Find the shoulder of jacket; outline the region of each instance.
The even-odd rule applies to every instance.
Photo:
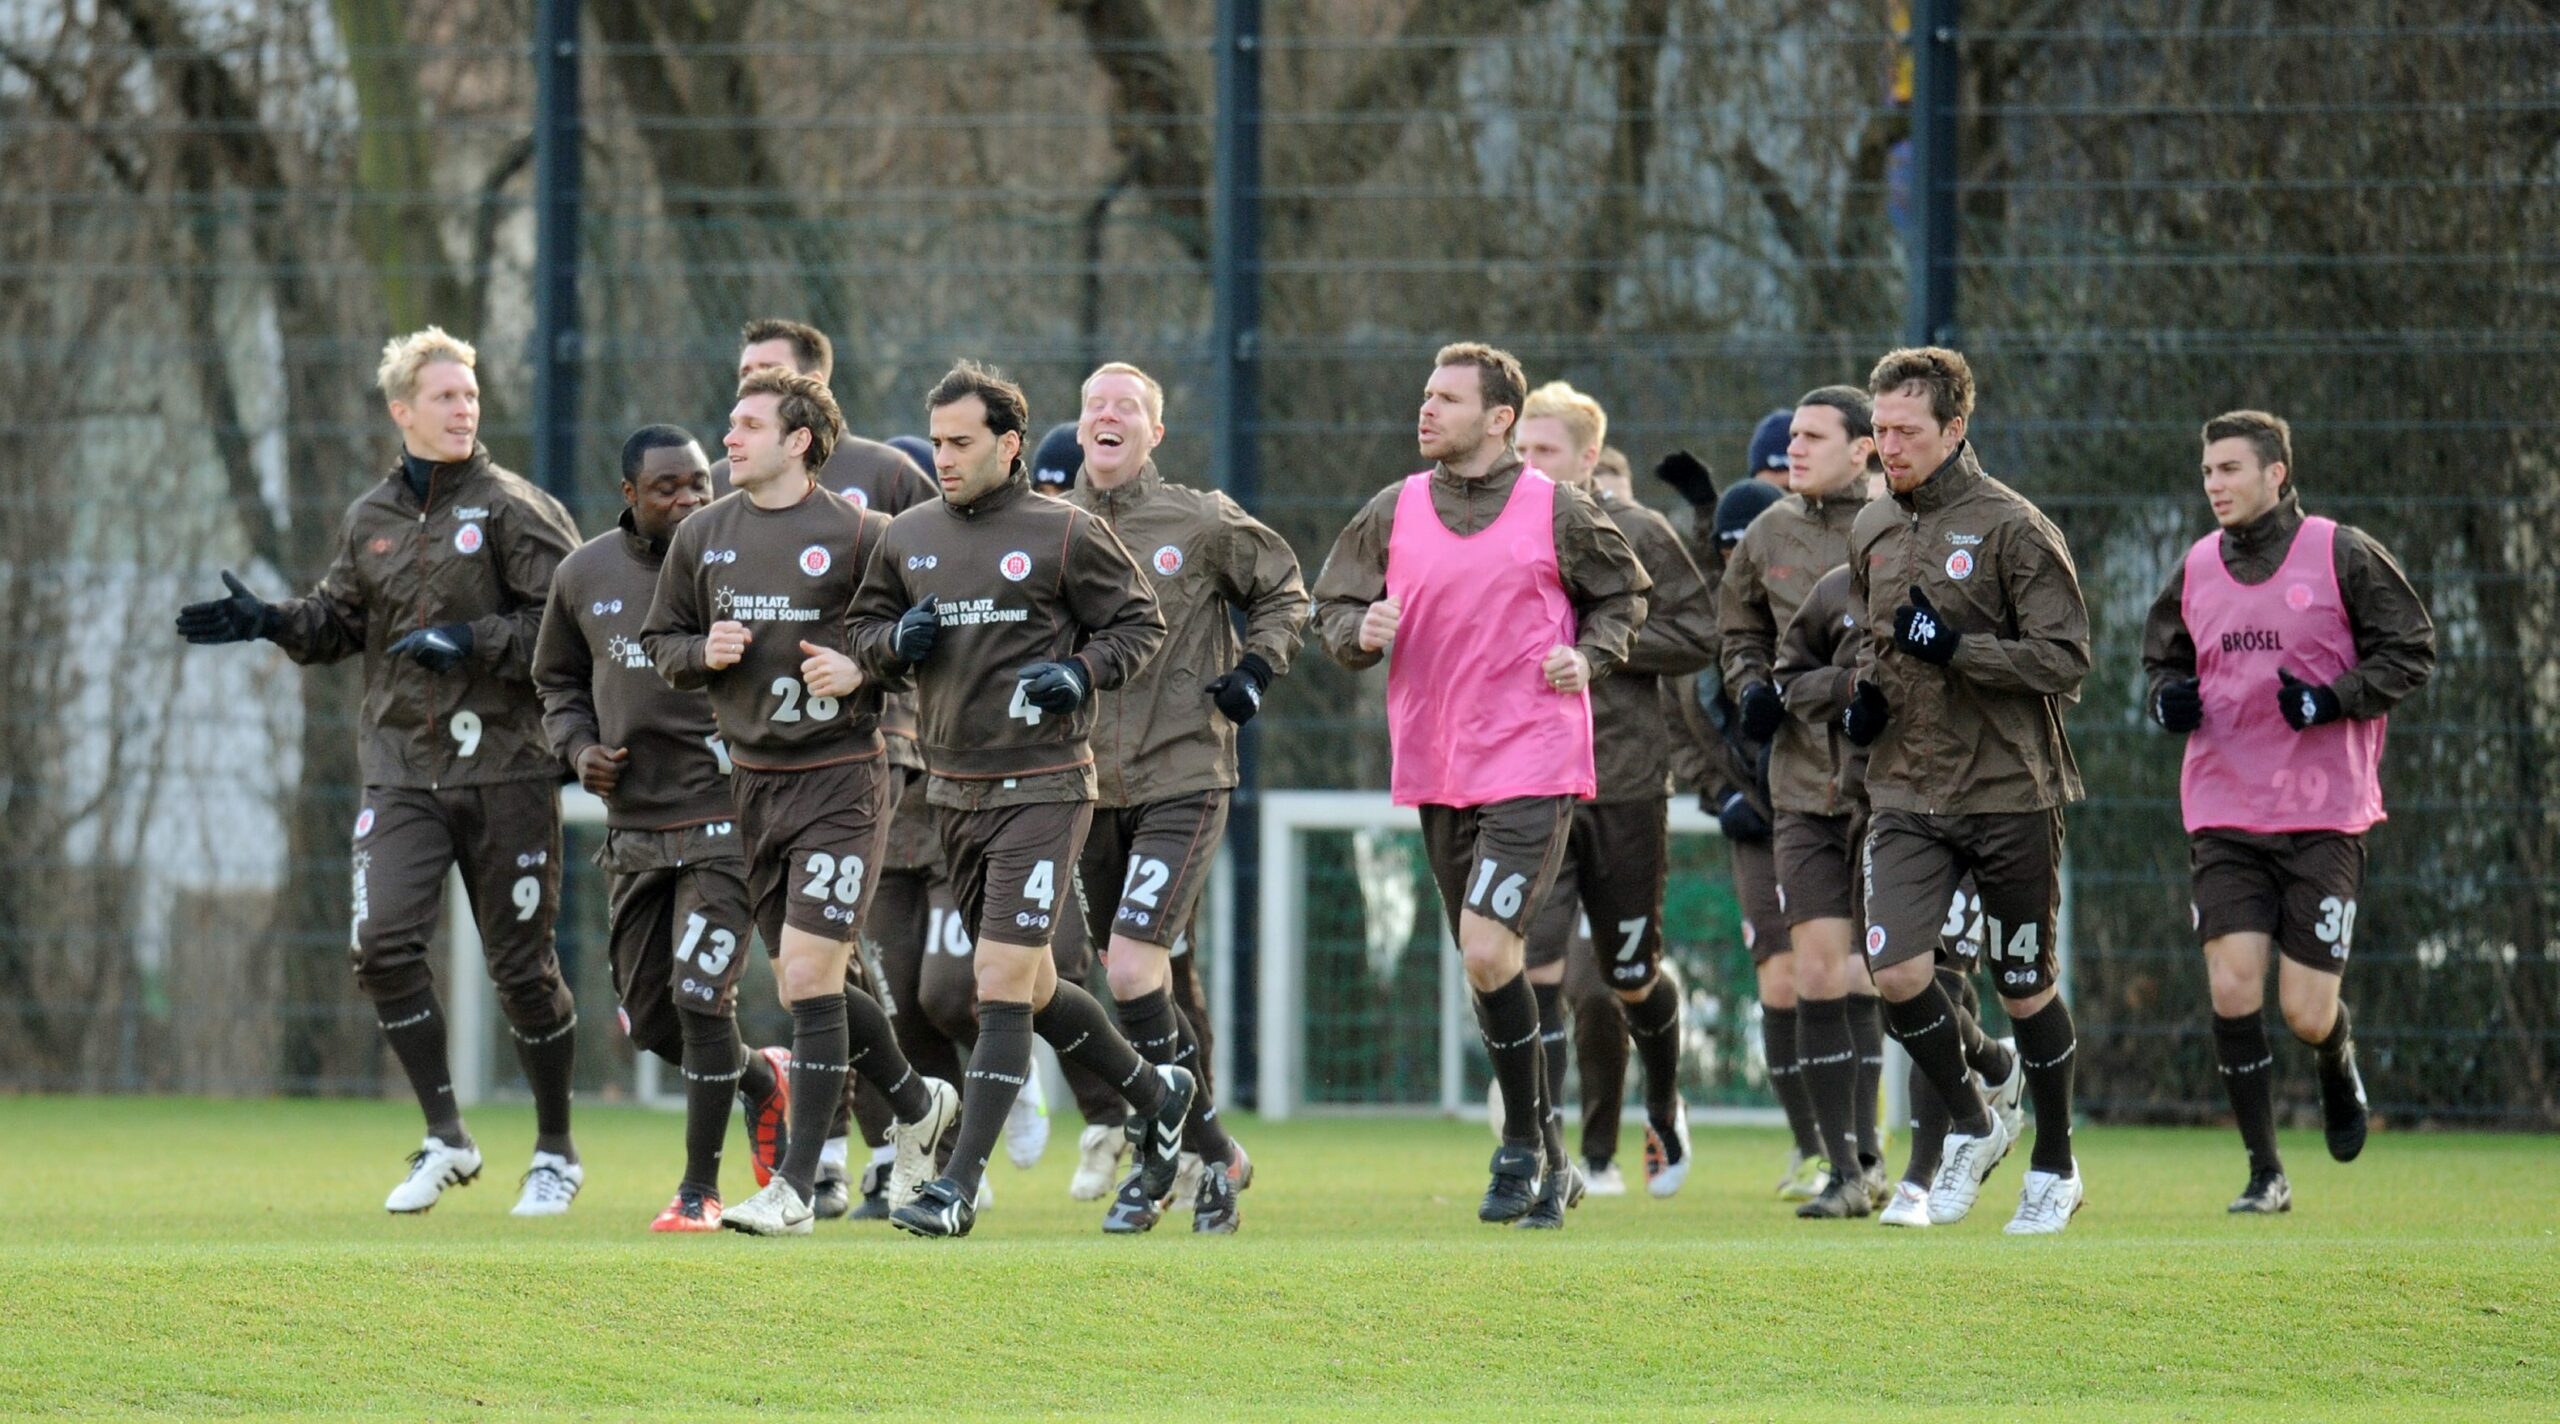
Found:
[[[1864,547],[1901,525],[1903,518],[1899,506],[1888,496],[1883,496],[1869,502],[1861,508],[1852,524],[1850,536],[1853,547]]]
[[[565,582],[584,576],[588,570],[610,567],[620,551],[612,546],[623,537],[619,527],[585,540],[564,556],[554,573],[553,587],[556,592]]]

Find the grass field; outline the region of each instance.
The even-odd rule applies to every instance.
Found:
[[[1471,1218],[1489,1144],[1480,1125],[1370,1120],[1243,1124],[1261,1170],[1239,1238],[1194,1239],[1182,1214],[1147,1239],[1104,1239],[1095,1207],[1066,1200],[1069,1132],[1033,1173],[997,1166],[998,1200],[968,1242],[932,1243],[840,1224],[807,1241],[648,1236],[680,1163],[677,1117],[628,1108],[584,1111],[579,1126],[589,1185],[569,1219],[533,1224],[506,1216],[531,1123],[521,1108],[473,1115],[491,1170],[424,1218],[393,1219],[378,1208],[416,1131],[411,1109],[381,1104],[0,1099],[0,1414],[661,1418],[828,1416],[1210,1418],[1714,1418],[2552,1419],[2560,1405],[2560,1211],[2548,1138],[2382,1135],[2353,1168],[2334,1167],[2310,1136],[2285,1141],[2299,1202],[2289,1219],[2231,1220],[2220,1210],[2245,1174],[2224,1132],[2095,1128],[2080,1135],[2091,1202],[2062,1241],[2003,1239],[2022,1156],[2002,1167],[1970,1222],[1925,1233],[1793,1220],[1768,1192],[1784,1147],[1775,1131],[1702,1131],[1700,1172],[1679,1199],[1590,1201],[1559,1235],[1480,1227]],[[731,1195],[749,1189],[733,1146]]]

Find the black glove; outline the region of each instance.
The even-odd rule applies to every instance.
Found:
[[[1747,844],[1757,844],[1769,838],[1771,829],[1768,821],[1740,791],[1730,791],[1718,807],[1716,812],[1723,835],[1728,841]]]
[[[1740,701],[1740,719],[1742,734],[1749,740],[1767,743],[1784,722],[1786,711],[1781,695],[1766,682],[1754,682],[1743,691]]]
[[[1015,679],[1022,684],[1026,700],[1051,712],[1070,712],[1082,705],[1090,694],[1089,678],[1081,665],[1070,660],[1034,663],[1017,671]]]
[[[1880,687],[1871,681],[1859,680],[1856,685],[1853,699],[1840,715],[1839,724],[1844,735],[1854,744],[1862,747],[1870,745],[1880,736],[1890,718],[1890,707]]]
[[[1897,609],[1894,623],[1896,645],[1903,651],[1930,663],[1945,667],[1955,656],[1961,635],[1949,626],[1930,602],[1922,589],[1914,584],[1909,590],[1909,601]]]
[[[2284,720],[2297,732],[2338,720],[2343,716],[2342,703],[2330,687],[2310,685],[2298,679],[2288,670],[2280,667],[2279,707]]]
[[[1257,655],[1249,652],[1244,655],[1235,669],[1209,682],[1204,690],[1224,716],[1233,724],[1241,725],[1251,720],[1258,711],[1263,694],[1275,676],[1269,664]]]
[[[2191,733],[2201,725],[2203,709],[2198,678],[2187,678],[2164,683],[2155,695],[2152,711],[2153,719],[2166,730],[2180,734]]]
[[[1693,507],[1712,509],[1717,501],[1717,491],[1712,473],[1708,466],[1686,450],[1678,450],[1663,458],[1654,469],[1655,476],[1671,486]]]
[[[937,596],[930,595],[901,615],[894,628],[890,641],[891,652],[902,661],[911,665],[919,664],[930,656],[938,637],[939,625]]]
[[[465,622],[415,629],[394,642],[385,650],[387,656],[410,656],[432,673],[442,674],[450,671],[462,663],[472,650],[475,639],[471,626]]]
[[[275,608],[256,597],[230,570],[224,570],[221,577],[230,592],[228,597],[183,605],[176,618],[176,632],[189,643],[207,645],[273,638],[282,620]]]

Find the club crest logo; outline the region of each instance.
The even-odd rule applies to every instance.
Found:
[[[477,522],[461,524],[453,537],[453,546],[460,554],[469,555],[478,552],[484,545],[484,532]]]
[[[375,811],[370,806],[361,809],[355,822],[353,834],[359,840],[369,834],[375,823],[376,818]]]
[[[1032,558],[1025,552],[1017,550],[1006,553],[999,561],[999,572],[1009,581],[1019,582],[1028,577],[1032,569]]]
[[[867,510],[871,507],[867,492],[858,486],[849,486],[839,491],[840,495],[858,508]]]
[[[1870,925],[1865,940],[1868,956],[1873,957],[1881,954],[1887,945],[1887,931],[1880,925]]]
[[[376,537],[370,541],[368,548],[371,553],[378,556],[389,553],[393,547],[393,541],[387,537]]]
[[[1951,580],[1960,581],[1968,579],[1975,570],[1976,563],[1973,555],[1968,549],[1958,548],[1949,555],[1944,566],[1947,575]]]
[[[823,576],[832,566],[832,556],[823,546],[812,545],[801,551],[798,557],[798,564],[802,572],[811,577]]]
[[[2296,613],[2308,610],[2314,601],[2313,590],[2306,584],[2297,582],[2286,588],[2285,599],[2288,607]]]
[[[1160,575],[1169,577],[1179,573],[1184,563],[1184,552],[1177,546],[1168,544],[1155,551],[1151,560],[1154,569]]]

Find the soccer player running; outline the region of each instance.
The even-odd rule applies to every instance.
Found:
[[[609,959],[627,1034],[636,1050],[655,1054],[682,1072],[686,1095],[685,1169],[675,1196],[651,1225],[656,1232],[712,1232],[721,1226],[719,1171],[733,1093],[746,1108],[759,1184],[771,1179],[787,1107],[787,1056],[777,1048],[749,1054],[735,1025],[735,989],[753,922],[744,862],[730,790],[728,757],[707,695],[671,688],[649,660],[640,638],[674,531],[711,500],[708,462],[694,437],[674,425],[648,425],[623,445],[621,491],[626,507],[614,528],[574,550],[555,573],[531,668],[551,748],[608,807],[603,861],[610,875]]]
[[[365,789],[352,840],[354,972],[426,1115],[427,1137],[385,1205],[395,1213],[428,1211],[447,1188],[474,1180],[483,1163],[453,1095],[444,1018],[432,982],[429,955],[448,867],[459,864],[488,965],[536,1104],[536,1147],[514,1215],[563,1214],[584,1180],[569,1128],[575,1011],[554,950],[561,850],[557,760],[546,743],[528,670],[553,571],[579,541],[567,512],[549,494],[494,464],[476,437],[481,413],[474,347],[432,326],[388,342],[375,376],[403,442],[399,462],[344,515],[332,564],[311,595],[268,605],[225,571],[228,596],[182,608],[176,628],[192,644],[269,639],[300,665],[363,656],[365,689],[358,753]]]
[[[1318,631],[1330,653],[1355,671],[1386,661],[1394,804],[1419,807],[1425,850],[1474,995],[1480,1029],[1505,1101],[1505,1118],[1479,1220],[1558,1229],[1580,1190],[1548,1106],[1537,999],[1525,974],[1525,939],[1564,861],[1577,803],[1597,793],[1590,685],[1624,663],[1643,620],[1650,579],[1618,528],[1583,492],[1525,468],[1511,442],[1527,389],[1517,358],[1487,345],[1457,342],[1438,351],[1417,421],[1420,453],[1435,466],[1382,489],[1338,536],[1315,585]]]
[[[1150,587],[1110,529],[1080,508],[1032,494],[1022,454],[1029,410],[1020,389],[991,370],[963,361],[934,386],[927,403],[943,499],[899,515],[871,563],[853,612],[854,654],[875,677],[914,676],[928,784],[965,929],[973,934],[978,1017],[957,1141],[945,1172],[892,1214],[892,1224],[918,1235],[955,1238],[971,1231],[985,1163],[1030,1070],[1033,1034],[1111,1083],[1131,1104],[1137,1163],[1105,1217],[1106,1232],[1149,1230],[1172,1186],[1194,1081],[1181,1067],[1149,1065],[1116,1029],[1095,997],[1057,973],[1048,943],[1060,917],[1073,912],[1074,876],[1096,797],[1093,693],[1122,686],[1155,655],[1167,632]]]
[[[733,764],[731,787],[758,929],[775,961],[777,989],[793,1016],[787,1147],[774,1177],[757,1194],[723,1212],[722,1226],[756,1235],[808,1234],[813,1228],[820,1152],[850,1073],[860,1073],[890,1104],[896,1160],[888,1192],[894,1204],[930,1171],[932,1148],[959,1106],[954,1088],[916,1073],[897,1047],[892,1026],[877,1001],[847,981],[848,965],[876,885],[886,834],[890,787],[880,726],[883,682],[860,672],[845,650],[847,607],[888,522],[815,483],[842,425],[833,398],[820,381],[779,368],[763,366],[742,379],[725,441],[736,489],[676,527],[641,640],[661,675],[677,689],[707,689]]]
[[[1847,563],[1867,631],[1852,701],[1840,716],[1844,735],[1870,750],[1867,783],[1872,813],[1863,866],[1867,957],[1893,1033],[1940,1094],[1953,1120],[1927,1206],[1934,1225],[1961,1221],[2016,1135],[2006,1088],[1986,1103],[1966,1065],[1981,1053],[1979,1025],[1950,1001],[1934,974],[1944,916],[1962,875],[1974,874],[1985,917],[1987,969],[2012,1021],[2037,1135],[2010,1234],[2059,1234],[2084,1199],[2069,1138],[2075,1030],[2056,983],[2053,947],[2063,835],[2062,806],[2081,797],[2080,779],[2060,719],[2089,668],[2089,621],[2063,535],[2024,497],[1984,472],[1966,436],[1976,385],[1963,355],[1940,347],[1890,351],[1870,373],[1874,425],[1891,499],[1871,502],[1853,524]]]
[[[1064,497],[1105,524],[1140,561],[1168,630],[1161,651],[1117,689],[1097,694],[1093,733],[1099,806],[1079,863],[1093,942],[1106,944],[1105,966],[1121,1024],[1132,1044],[1152,1063],[1182,1065],[1196,1081],[1183,1147],[1206,1164],[1192,1208],[1194,1232],[1233,1233],[1241,1220],[1237,1195],[1252,1180],[1252,1163],[1219,1121],[1201,1071],[1198,1034],[1171,994],[1173,950],[1189,927],[1223,833],[1238,772],[1236,729],[1253,718],[1271,684],[1286,671],[1303,635],[1308,602],[1295,555],[1286,541],[1221,493],[1193,489],[1164,478],[1151,456],[1164,436],[1160,383],[1136,366],[1113,361],[1085,380],[1078,426],[1083,476]],[[1112,1210],[1144,1214],[1155,1204],[1122,1199]],[[1247,625],[1240,641],[1232,620],[1239,611]]]
[[[1591,687],[1596,796],[1573,806],[1566,851],[1553,890],[1525,936],[1525,964],[1541,1018],[1544,1080],[1551,1112],[1560,1112],[1566,1033],[1564,995],[1576,985],[1574,1014],[1600,1030],[1574,1038],[1603,1057],[1599,1074],[1585,1055],[1583,1173],[1594,1188],[1625,1189],[1613,1155],[1629,1037],[1644,1060],[1648,1147],[1662,1163],[1646,1180],[1651,1195],[1668,1198],[1679,1190],[1692,1164],[1687,1116],[1677,1080],[1681,1049],[1681,989],[1662,961],[1661,909],[1667,873],[1669,769],[1660,702],[1662,679],[1696,672],[1714,659],[1714,595],[1664,517],[1596,485],[1608,420],[1600,402],[1559,380],[1529,392],[1518,427],[1515,450],[1527,465],[1586,493],[1620,532],[1652,581],[1645,619],[1621,666]]]
[[[1890,1193],[1876,1122],[1883,1039],[1882,1013],[1854,946],[1852,804],[1840,795],[1835,731],[1828,722],[1791,718],[1774,674],[1780,639],[1819,579],[1846,560],[1851,526],[1870,499],[1875,453],[1869,394],[1854,386],[1824,386],[1802,396],[1792,414],[1786,448],[1790,493],[1753,519],[1731,553],[1723,574],[1719,606],[1723,677],[1746,742],[1767,747],[1777,899],[1788,928],[1797,1038],[1795,1059],[1829,1166],[1829,1181],[1796,1214],[1808,1218],[1861,1217],[1885,1205]]]
[[[2286,420],[2244,409],[2216,416],[2203,427],[2203,489],[2220,530],[2195,542],[2150,609],[2143,638],[2152,717],[2186,741],[2180,800],[2190,843],[2195,928],[2207,962],[2218,1064],[2249,1159],[2250,1176],[2231,1213],[2289,1212],[2292,1196],[2274,1136],[2272,1096],[2273,1053],[2262,1015],[2270,949],[2279,951],[2278,996],[2286,1024],[2316,1055],[2328,1151],[2337,1162],[2354,1161],[2366,1140],[2367,1107],[2340,985],[2352,943],[2366,860],[2365,831],[2385,818],[2379,775],[2388,712],[2427,683],[2436,660],[2431,616],[2390,554],[2367,533],[2301,511]]]

